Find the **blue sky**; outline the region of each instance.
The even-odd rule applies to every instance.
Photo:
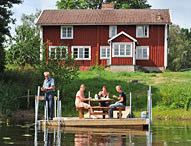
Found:
[[[171,0],[147,0],[150,5],[152,5],[152,8],[155,9],[170,9],[171,11],[171,16],[173,24],[179,25],[180,27],[187,28],[191,28],[191,21],[190,17],[191,11],[191,0],[177,0],[179,1]],[[56,1],[58,0],[24,0],[24,2],[22,4],[18,5],[14,5],[13,9],[12,9],[14,13],[13,17],[17,19],[16,25],[11,25],[12,29],[14,29],[14,27],[21,24],[20,19],[23,13],[26,14],[36,13],[36,9],[44,10],[45,9],[56,9]]]

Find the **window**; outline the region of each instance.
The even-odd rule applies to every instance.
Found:
[[[60,60],[65,59],[66,59],[68,50],[68,47],[66,46],[49,46],[49,59],[53,60],[57,59],[56,60],[62,59]]]
[[[91,58],[91,47],[89,46],[72,46],[72,53],[75,60],[90,60]]]
[[[136,59],[139,60],[148,60],[149,58],[149,46],[137,46],[136,49]]]
[[[147,37],[145,38],[149,37],[149,26],[147,25],[143,26],[137,26],[136,29],[136,37],[139,38],[144,38]]]
[[[61,26],[61,39],[73,39],[73,26]]]
[[[132,57],[132,44],[130,43],[113,43],[113,57]]]
[[[100,49],[100,59],[109,59],[110,57],[110,46],[101,46]]]
[[[109,38],[110,38],[114,37],[117,33],[117,26],[109,26]]]

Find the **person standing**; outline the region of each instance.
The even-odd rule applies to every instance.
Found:
[[[115,104],[111,104],[110,107],[111,107],[110,110],[110,118],[113,118],[113,108],[118,107],[122,107],[126,106],[126,95],[122,90],[121,86],[117,85],[119,86],[116,86],[116,91],[121,94],[119,96],[118,98],[116,95],[113,95],[113,97],[118,99],[119,101],[118,100]]]
[[[44,72],[45,79],[43,85],[43,87],[41,87],[41,90],[46,92],[45,93],[44,100],[46,104],[46,101],[48,101],[48,119],[51,120],[53,119],[53,106],[54,98],[55,86],[54,79],[50,77],[50,73],[48,72]]]

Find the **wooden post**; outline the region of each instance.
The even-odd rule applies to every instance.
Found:
[[[30,103],[30,99],[29,101],[30,96],[29,98],[30,94],[30,90],[28,88],[27,93],[27,109],[29,109]]]

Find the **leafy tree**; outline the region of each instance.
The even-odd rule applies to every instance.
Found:
[[[191,37],[190,39],[191,31],[190,33],[188,29],[182,29],[177,25],[171,25],[170,28],[169,33],[169,37],[168,41],[169,47],[168,64],[168,68],[173,71],[177,71],[181,69],[190,68],[191,68]]]
[[[73,80],[78,76],[79,64],[75,63],[74,64],[74,60],[71,55],[68,54],[67,48],[61,47],[64,45],[60,45],[60,46],[54,49],[58,50],[56,52],[56,54],[51,55],[48,62],[44,59],[46,58],[46,44],[44,44],[43,49],[43,55],[44,53],[43,60],[44,58],[43,62],[42,60],[38,68],[39,72],[39,79],[40,81],[43,77],[44,79],[43,72],[47,71],[50,72],[51,76],[55,79],[56,87],[57,89],[61,89],[65,87],[61,86],[64,84],[62,83],[66,84],[70,83]],[[56,60],[55,58],[56,55]],[[63,53],[60,53],[61,52]]]
[[[3,71],[5,63],[5,56],[4,47],[3,43],[5,42],[5,37],[6,35],[10,35],[9,29],[11,28],[7,25],[14,22],[15,20],[12,18],[11,17],[13,13],[12,13],[11,9],[13,6],[13,4],[19,4],[23,1],[21,0],[1,0],[0,3],[0,72]]]
[[[58,8],[59,9],[101,9],[101,6],[103,2],[108,3],[114,3],[116,9],[129,9],[127,8],[142,9],[149,8],[152,6],[148,4],[147,5],[147,0],[104,0],[106,1],[102,0],[61,0],[57,1],[56,5]]]
[[[34,65],[39,64],[40,54],[39,49],[40,51],[40,35],[39,26],[38,28],[35,24],[35,21],[38,17],[40,15],[40,11],[39,11],[35,14],[27,15],[23,14],[21,20],[23,24],[19,26],[15,29],[16,34],[15,36],[10,38],[10,48],[7,52],[6,55],[6,59],[9,64],[14,64],[19,66],[23,68],[26,64],[30,64],[32,66],[36,66]]]

